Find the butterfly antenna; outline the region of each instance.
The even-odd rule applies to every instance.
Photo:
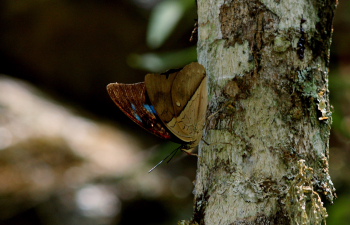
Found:
[[[181,146],[177,148],[167,156],[164,160],[168,157],[171,156],[169,160],[166,162],[169,163],[171,161],[178,151],[182,146]]]
[[[177,151],[183,146],[181,146],[179,147],[174,150],[162,160],[157,164],[150,170],[147,172],[150,173],[155,169],[167,159],[170,157],[170,159],[166,162],[168,163],[170,162],[172,158],[176,155]]]
[[[157,166],[155,166],[150,170],[147,172],[150,173],[160,165],[165,159],[161,160],[158,164],[155,165]]]

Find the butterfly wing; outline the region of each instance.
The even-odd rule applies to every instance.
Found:
[[[157,114],[157,111],[155,110],[148,97],[146,91],[145,82],[130,84],[112,83],[107,86],[107,90],[110,96],[117,106],[131,119],[137,124],[148,131],[161,138],[166,139],[170,139],[175,142],[179,142],[177,138],[170,132],[166,128]]]
[[[188,148],[193,148],[197,146],[202,136],[203,129],[205,124],[205,118],[208,102],[207,85],[207,81],[205,69],[203,66],[197,63],[192,63],[184,68],[175,78],[172,87],[172,98],[174,110],[176,116],[167,124],[168,129],[184,141],[190,142]]]
[[[145,78],[145,83],[148,95],[151,102],[154,103],[155,108],[160,118],[165,124],[171,120],[174,116],[174,110],[172,100],[171,91],[174,79],[179,72],[175,72],[170,74],[147,74]]]
[[[167,128],[175,135],[184,141],[190,142],[189,148],[193,148],[197,146],[202,136],[203,130],[205,123],[205,119],[208,101],[207,86],[207,79],[205,76],[181,112],[175,117],[167,124]],[[176,103],[176,98],[177,92],[182,90],[180,89],[173,89],[173,98]],[[180,108],[176,104],[174,108]],[[181,97],[181,93],[178,97]]]
[[[166,76],[159,74],[148,74],[145,79],[145,83],[148,95],[160,118],[171,132],[181,140],[185,142],[192,142],[198,144],[201,137],[204,124],[207,105],[207,90],[205,70],[203,66],[198,63],[191,63],[178,72],[173,73]]]
[[[206,76],[205,68],[201,64],[197,63],[191,63],[183,68],[177,75],[174,80],[172,86],[171,92],[174,110],[174,115],[179,116],[187,106],[189,102],[193,97],[203,83],[206,86],[206,81],[205,84],[203,82]]]

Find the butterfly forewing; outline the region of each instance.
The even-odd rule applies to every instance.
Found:
[[[170,132],[165,128],[163,123],[158,116],[156,111],[150,101],[146,92],[145,82],[140,82],[142,83],[130,84],[112,83],[107,86],[107,90],[110,96],[117,106],[131,119],[136,123],[148,131],[164,139],[170,139],[175,142],[179,142],[179,140]]]

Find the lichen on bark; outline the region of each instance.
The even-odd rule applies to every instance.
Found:
[[[305,160],[298,160],[298,173],[294,179],[291,184],[284,202],[286,205],[288,212],[295,212],[292,214],[288,214],[291,220],[291,224],[305,225],[312,224],[322,224],[322,222],[326,223],[326,219],[328,215],[319,194],[314,190],[314,177],[313,179],[314,172],[312,168],[305,165]]]

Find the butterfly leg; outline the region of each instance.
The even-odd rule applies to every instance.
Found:
[[[210,144],[202,138],[201,140],[207,145],[209,146]]]
[[[193,149],[187,149],[189,150],[185,149],[181,149],[182,151],[189,155],[198,157],[198,155],[194,153],[191,152],[195,149],[191,148]]]

